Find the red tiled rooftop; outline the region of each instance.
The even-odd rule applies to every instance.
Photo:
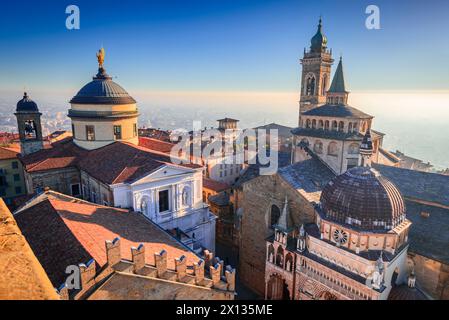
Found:
[[[91,176],[106,184],[110,184],[134,181],[142,176],[150,173],[166,164],[171,164],[171,160],[169,155],[159,150],[151,150],[147,147],[137,146],[124,142],[115,142],[98,149],[89,151],[81,148],[75,145],[71,138],[68,138],[52,144],[51,148],[40,151],[21,158],[26,170],[30,172],[42,171],[60,169],[70,167],[75,167],[87,172]],[[201,166],[193,165],[182,165],[183,167],[198,168]]]
[[[88,151],[76,146],[70,137],[52,144],[51,148],[44,149],[29,155],[20,158],[27,172],[43,171],[71,167],[75,167],[77,164],[79,159],[87,155]]]
[[[207,178],[203,178],[203,188],[206,188],[214,191],[219,192],[229,189],[231,187],[227,184],[222,182]]]
[[[139,137],[139,146],[147,148],[151,150],[158,151],[163,153],[170,154],[171,151],[175,144],[156,139],[147,137]]]
[[[17,150],[6,147],[0,147],[0,160],[6,160],[11,159],[18,158],[18,153],[19,155],[20,150]]]
[[[90,203],[50,191],[47,192],[37,197],[26,207],[19,210],[15,217],[22,232],[54,285],[58,286],[64,282],[66,276],[64,272],[67,265],[76,265],[80,263],[87,263],[91,258],[95,259],[98,268],[103,267],[106,263],[105,241],[120,237],[122,259],[131,260],[131,247],[136,247],[142,242],[145,247],[146,264],[154,264],[154,253],[166,249],[168,256],[168,269],[175,269],[174,259],[186,255],[188,266],[199,260],[196,255],[140,214],[123,209],[112,208]]]

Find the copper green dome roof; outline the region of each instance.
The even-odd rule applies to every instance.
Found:
[[[327,46],[327,37],[323,34],[322,29],[322,20],[320,17],[317,33],[312,37],[311,42],[311,51],[314,52],[322,52]]]
[[[16,108],[16,112],[39,112],[37,104],[32,100],[29,97],[26,92],[25,92],[23,97],[24,98],[17,102]]]
[[[326,185],[321,194],[321,203],[320,207],[323,215],[328,219],[341,224],[351,225],[355,228],[368,231],[383,231],[393,229],[405,220],[405,206],[403,198],[400,192],[394,184],[375,170],[368,167],[356,167],[335,178]]]
[[[133,104],[137,102],[128,94],[126,90],[112,80],[112,78],[108,75],[103,67],[100,67],[97,74],[92,81],[85,85],[72,99],[69,103],[84,104]]]

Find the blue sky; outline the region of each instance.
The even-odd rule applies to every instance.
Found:
[[[95,53],[103,45],[106,51],[105,68],[129,91],[296,91],[299,86],[300,65],[299,59],[316,30],[318,16],[323,15],[324,31],[336,58],[343,53],[347,78],[351,90],[449,90],[449,44],[447,33],[449,29],[449,2],[445,0],[389,0],[277,1],[200,0],[118,1],[61,1],[2,1],[0,13],[0,89],[21,91],[24,86],[36,90],[75,90],[90,80],[97,67]],[[365,25],[365,8],[370,4],[377,4],[381,11],[381,30],[366,30]],[[65,27],[65,7],[70,4],[77,4],[81,12],[81,29],[69,31]]]

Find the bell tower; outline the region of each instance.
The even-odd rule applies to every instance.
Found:
[[[322,19],[320,18],[316,34],[312,37],[311,42],[310,50],[304,50],[304,55],[301,60],[302,70],[301,84],[300,103],[299,115],[304,112],[312,109],[322,104],[326,103],[326,93],[329,87],[331,75],[331,67],[334,61],[332,58],[332,51],[327,49],[327,39],[322,30]]]
[[[43,149],[43,142],[41,122],[41,114],[36,103],[30,99],[25,91],[22,101],[21,99],[17,104],[16,111],[15,115],[17,119],[18,128],[21,147],[21,155],[27,155]]]

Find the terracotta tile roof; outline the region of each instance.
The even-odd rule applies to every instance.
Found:
[[[156,139],[152,138],[144,137],[139,137],[139,146],[147,148],[156,151],[162,152],[167,154],[171,154],[170,153],[175,144]]]
[[[10,148],[4,147],[0,147],[0,160],[2,160],[13,159],[18,158],[18,154],[20,151],[19,152],[16,150]]]
[[[169,155],[159,150],[150,150],[148,147],[136,146],[132,144],[123,142],[116,142],[95,150],[88,151],[79,147],[74,144],[72,138],[68,138],[52,144],[51,148],[40,151],[21,158],[23,164],[24,164],[26,171],[31,172],[51,170],[73,167],[83,170],[93,177],[106,184],[110,184],[135,181],[135,180],[156,170],[166,164],[172,164]],[[202,166],[185,164],[181,167],[198,168]]]
[[[175,269],[174,259],[184,254],[188,260],[186,264],[191,265],[200,258],[157,226],[140,214],[123,209],[102,206],[74,198],[51,191],[47,191],[34,199],[16,212],[15,217],[20,228],[53,284],[57,287],[64,282],[66,277],[65,270],[68,265],[76,265],[80,263],[87,263],[91,258],[95,259],[98,268],[103,267],[107,261],[105,247],[105,241],[120,237],[122,259],[131,260],[130,247],[136,247],[142,242],[145,247],[146,264],[154,264],[154,253],[165,249],[168,254],[168,269]]]
[[[73,142],[71,138],[67,138],[52,144],[51,148],[44,149],[29,155],[20,158],[27,172],[33,172],[51,170],[77,166],[79,159],[84,157],[87,155],[88,151],[76,146]]]
[[[203,188],[206,188],[214,191],[219,192],[229,189],[231,187],[227,184],[222,182],[207,178],[203,178]]]
[[[164,153],[155,151],[128,143],[120,142],[116,142],[95,150],[90,151],[87,156],[80,160],[79,164],[79,168],[95,178],[107,184],[113,184],[127,182],[132,182],[150,173],[167,164],[173,165],[168,155]],[[182,167],[195,168],[200,168],[200,166],[194,165],[182,165]]]

